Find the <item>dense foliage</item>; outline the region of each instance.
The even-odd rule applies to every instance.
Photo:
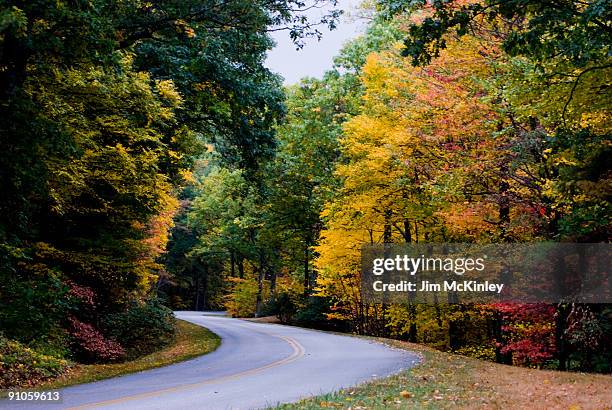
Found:
[[[52,356],[40,353],[19,343],[0,336],[0,388],[7,389],[16,385],[27,386],[32,386],[39,382],[49,379],[61,374],[68,367],[68,361]]]
[[[320,35],[318,24],[334,25],[339,12],[333,9],[318,21],[309,20],[303,15],[308,6],[300,0],[231,1],[203,0],[145,2],[102,0],[63,2],[43,0],[29,2],[2,0],[0,4],[0,257],[0,333],[9,339],[62,356],[88,361],[114,361],[145,353],[171,341],[174,329],[172,314],[154,300],[159,286],[168,278],[162,261],[176,213],[180,210],[179,193],[192,178],[193,164],[212,146],[222,164],[242,171],[251,182],[257,178],[262,162],[272,157],[275,145],[274,127],[285,112],[280,78],[262,66],[266,52],[273,46],[268,30],[286,30],[299,47],[304,37]],[[335,1],[316,0],[314,6]]]
[[[363,244],[434,242],[610,242],[611,227],[610,6],[606,0],[544,2],[527,0],[373,1],[362,6],[370,21],[364,34],[345,45],[322,79],[308,78],[283,89],[280,77],[264,67],[265,54],[273,45],[269,30],[286,30],[299,48],[304,37],[319,36],[318,23],[334,27],[339,12],[333,9],[317,22],[306,19],[307,10],[335,0],[298,0],[28,1],[0,0],[0,364],[12,377],[2,383],[27,384],[58,374],[65,366],[64,357],[88,363],[128,360],[171,343],[175,333],[170,309],[226,309],[234,316],[277,315],[282,322],[398,338],[508,364],[610,372],[611,312],[609,305],[556,304],[420,305],[371,304],[364,300],[359,288],[360,250]]]
[[[189,219],[198,237],[193,254],[206,255],[217,264],[209,275],[226,284],[227,306],[237,316],[276,314],[282,321],[401,338],[481,358],[519,365],[609,372],[610,354],[602,347],[610,342],[610,308],[606,305],[548,304],[522,305],[381,305],[363,300],[359,284],[361,245],[375,243],[473,242],[480,243],[557,241],[574,242],[606,242],[610,240],[610,107],[609,6],[606,2],[472,1],[378,1],[364,5],[372,20],[364,35],[347,44],[336,59],[335,67],[320,80],[307,79],[287,88],[287,116],[278,130],[276,157],[262,161],[262,173],[254,184],[243,170],[224,169],[213,157],[200,175]]]

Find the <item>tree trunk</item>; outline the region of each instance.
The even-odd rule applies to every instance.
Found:
[[[258,288],[256,302],[256,317],[260,316],[262,310],[263,300],[262,296],[263,290],[263,285],[265,269],[265,257],[263,253],[264,252],[260,252],[260,256],[258,278]]]
[[[557,305],[557,312],[555,322],[555,337],[558,363],[558,370],[564,371],[567,370],[568,356],[569,358],[565,337],[565,333],[567,326],[567,321],[568,309],[566,304],[561,303]]]
[[[237,263],[239,278],[242,279],[244,278],[244,257],[240,254],[238,254]]]
[[[493,331],[496,343],[495,352],[496,358],[496,362],[511,365],[512,363],[512,353],[502,353],[501,351],[502,347],[505,343],[505,337],[503,333],[503,319],[501,313],[495,312],[494,316],[493,327],[494,327]]]
[[[385,219],[384,231],[383,236],[383,243],[391,243],[392,233],[392,226],[391,221],[392,211],[386,209],[384,213]]]
[[[410,322],[409,330],[408,335],[408,341],[412,343],[416,343],[417,339],[416,309],[415,305],[413,303],[409,303],[408,307]],[[405,243],[412,243],[412,235],[410,222],[408,218],[405,218],[403,222],[404,228],[403,234]]]
[[[434,305],[436,321],[439,328],[442,328],[442,325],[441,312],[438,298],[437,293],[434,293],[433,296]]]
[[[271,299],[274,299],[276,295],[277,269],[276,271],[275,264],[271,264],[268,269],[268,275],[270,282],[270,295]]]
[[[416,343],[417,341],[417,325],[415,319],[412,320],[415,320],[410,323],[408,341],[412,343]],[[411,310],[415,310],[415,309],[414,305],[411,305],[410,308]]]
[[[307,242],[304,252],[304,296],[307,297],[310,293],[310,282],[309,261],[309,246]]]
[[[510,186],[507,180],[503,176],[500,182],[499,195],[499,220],[501,232],[501,238],[502,242],[506,242],[507,236],[507,231],[509,226],[510,220],[510,201],[508,195],[508,193]],[[504,176],[508,174],[508,167],[505,164],[500,167],[501,174]]]
[[[207,294],[208,288],[208,278],[209,268],[207,263],[206,262],[203,266],[202,290],[201,307],[203,308],[200,310],[207,310],[208,308]]]
[[[200,284],[200,279],[201,278],[197,277],[195,283],[195,302],[194,309],[195,311],[199,311],[199,306],[200,294],[199,290]]]
[[[412,241],[411,229],[410,224],[410,222],[407,218],[403,220],[404,230],[403,234],[405,243],[411,243]]]

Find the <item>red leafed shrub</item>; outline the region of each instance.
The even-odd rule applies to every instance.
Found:
[[[101,361],[106,362],[117,361],[124,358],[126,354],[125,350],[120,344],[113,340],[104,337],[102,333],[97,330],[91,325],[80,321],[73,317],[69,317],[70,329],[70,333],[73,339],[75,352],[85,361],[97,362]]]
[[[501,328],[508,337],[507,342],[501,346],[501,353],[512,353],[514,363],[520,365],[540,365],[553,358],[556,351],[554,319],[555,311],[554,306],[545,304],[497,304],[496,309],[501,312],[505,325]]]
[[[539,365],[553,358],[555,351],[554,329],[552,324],[528,324],[522,323],[517,325],[507,326],[505,330],[511,332],[512,336],[512,340],[502,347],[501,353],[512,353],[514,363],[521,365]]]
[[[83,286],[78,285],[72,281],[68,281],[67,284],[69,288],[68,295],[76,299],[81,303],[86,306],[91,308],[95,307],[95,293],[91,288]]]

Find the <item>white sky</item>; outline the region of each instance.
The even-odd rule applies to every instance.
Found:
[[[350,14],[362,0],[339,0],[338,6],[345,11],[336,29],[330,32],[326,27],[322,26],[318,29],[324,34],[319,42],[315,38],[307,40],[305,45],[301,50],[297,50],[286,31],[273,32],[272,36],[278,45],[269,52],[266,65],[272,71],[283,76],[287,85],[294,84],[302,78],[307,76],[321,78],[325,71],[333,67],[333,58],[338,52],[346,41],[356,37],[363,31],[365,24],[361,21],[356,21]],[[323,14],[323,10],[314,10],[311,14],[313,20]]]

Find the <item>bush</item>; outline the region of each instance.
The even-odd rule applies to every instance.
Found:
[[[327,330],[344,331],[348,331],[348,323],[335,319],[328,319],[328,314],[331,313],[330,307],[330,302],[328,298],[314,296],[310,296],[305,303],[305,306],[294,315],[292,322],[297,325],[305,327]]]
[[[69,367],[69,363],[65,360],[42,354],[25,346],[18,342],[10,340],[0,335],[0,389],[5,389],[19,387],[29,387],[48,379],[59,376]]]
[[[275,315],[282,323],[289,323],[292,321],[293,317],[297,311],[297,306],[294,300],[297,297],[286,292],[282,292],[277,294],[275,298],[270,300],[265,306],[262,314],[265,316]]]
[[[85,362],[109,362],[118,361],[126,357],[125,349],[120,344],[113,340],[107,338],[99,331],[91,325],[80,321],[73,317],[69,317],[70,330],[70,334],[72,338],[73,351],[77,357]]]
[[[173,312],[168,308],[164,306],[156,299],[152,299],[143,304],[135,303],[125,311],[106,316],[102,323],[106,334],[116,340],[126,349],[128,358],[134,358],[154,351],[171,343],[175,336],[175,320]]]
[[[67,329],[61,328],[57,328],[52,330],[49,334],[42,334],[39,338],[28,343],[28,346],[34,350],[42,354],[59,358],[70,358],[72,354],[70,347],[71,338]]]
[[[231,292],[226,297],[225,306],[228,313],[233,317],[254,317],[256,313],[256,306],[258,287],[257,279],[252,279],[228,278],[233,284]],[[269,287],[265,281],[262,297],[262,300],[266,300]]]
[[[7,266],[2,262],[3,254],[6,250],[0,243],[0,331],[8,338],[28,344],[42,335],[52,334],[61,324],[67,310],[66,296],[67,288],[62,281],[59,274],[50,270],[42,264],[33,264],[29,258],[17,259]],[[19,275],[10,274],[15,271],[21,271]]]
[[[454,353],[475,358],[477,359],[489,361],[495,361],[496,357],[495,346],[491,345],[475,345],[469,346],[462,347],[454,351]]]

